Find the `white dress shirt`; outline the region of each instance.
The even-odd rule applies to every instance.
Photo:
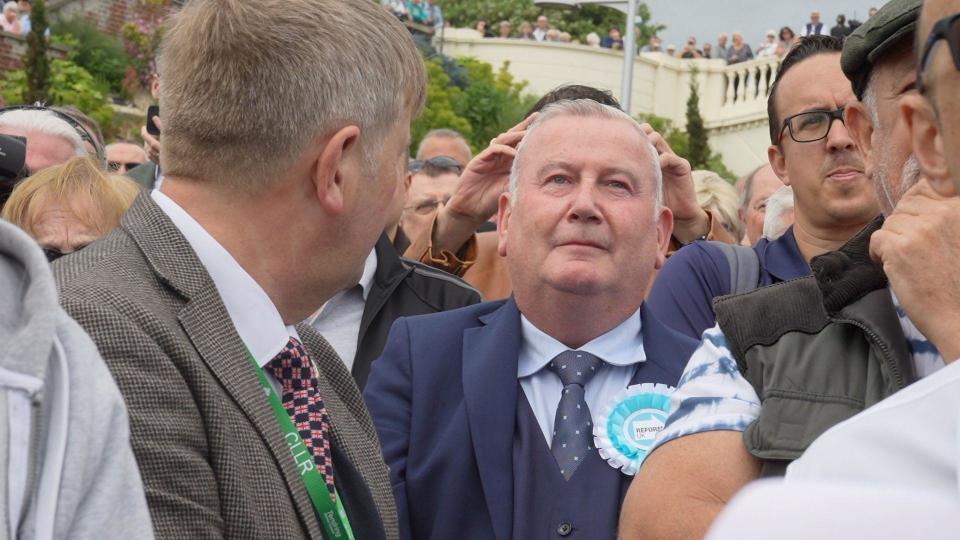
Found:
[[[594,420],[600,413],[603,407],[620,392],[628,387],[636,371],[636,364],[646,360],[642,337],[640,309],[615,328],[591,341],[577,350],[585,351],[604,361],[599,371],[585,386],[585,399]],[[525,316],[521,316],[522,339],[518,365],[518,376],[521,387],[532,409],[548,445],[552,442],[553,426],[563,387],[560,377],[546,366],[558,354],[571,349],[534,326]]]
[[[294,326],[285,325],[276,307],[263,289],[239,264],[227,250],[178,204],[158,190],[152,190],[151,197],[184,236],[211,277],[237,333],[259,366],[263,367],[285,348],[290,337],[300,339]],[[247,358],[236,361],[248,362]],[[268,371],[272,381],[276,382]]]
[[[321,334],[331,345],[348,369],[352,369],[357,351],[360,328],[367,298],[373,283],[378,263],[375,249],[370,252],[366,260],[362,275],[357,285],[342,291],[326,302],[307,322]]]

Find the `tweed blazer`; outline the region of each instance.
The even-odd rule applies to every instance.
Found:
[[[92,336],[120,388],[129,411],[133,448],[142,474],[154,527],[159,538],[324,538],[308,496],[258,378],[212,280],[182,234],[145,192],[122,219],[121,227],[85,249],[58,261],[54,268],[64,309]],[[377,436],[354,381],[332,348],[311,328],[302,324],[297,329],[319,373],[319,387],[331,419],[333,456],[337,482],[357,538],[398,538],[397,519],[387,468],[383,460]]]

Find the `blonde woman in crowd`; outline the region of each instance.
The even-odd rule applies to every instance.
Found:
[[[743,236],[743,227],[738,216],[739,198],[734,187],[715,172],[704,170],[697,170],[692,172],[697,201],[700,207],[712,214],[715,219],[719,219],[724,228],[738,240]]]
[[[120,219],[140,192],[140,188],[131,180],[123,176],[107,175],[92,158],[76,156],[62,165],[45,169],[21,182],[14,189],[0,216],[21,228],[38,242],[51,262],[62,256],[79,250],[119,226]]]

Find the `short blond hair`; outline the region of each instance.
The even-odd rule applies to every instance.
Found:
[[[743,227],[739,217],[739,197],[735,188],[716,173],[708,170],[694,170],[692,174],[697,202],[701,208],[710,212],[714,219],[719,219],[724,227],[739,240],[743,235]]]
[[[60,165],[47,168],[22,181],[15,187],[3,209],[0,217],[18,226],[32,236],[37,215],[51,202],[61,202],[70,207],[79,220],[96,230],[102,235],[119,226],[120,219],[142,190],[129,178],[118,175],[109,175],[102,170],[94,159],[89,157],[75,157]]]
[[[215,182],[247,191],[258,191],[291,166],[315,139],[352,124],[361,128],[360,141],[368,167],[385,136],[407,110],[417,115],[425,102],[426,80],[424,64],[407,29],[392,15],[370,0],[206,0],[189,2],[172,20],[162,42],[159,67],[164,128],[161,156],[165,175]]]

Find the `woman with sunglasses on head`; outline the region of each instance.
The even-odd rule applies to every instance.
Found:
[[[0,216],[21,228],[38,242],[51,262],[64,255],[81,249],[119,226],[121,217],[141,190],[133,181],[118,175],[106,175],[92,158],[76,157],[59,166],[47,168],[21,182],[15,187]]]

